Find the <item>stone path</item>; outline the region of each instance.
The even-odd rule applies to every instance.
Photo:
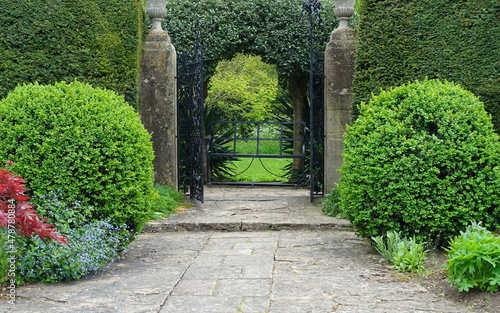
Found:
[[[200,312],[229,313],[252,312],[291,313],[315,312],[319,313],[334,312],[467,312],[444,299],[431,295],[423,287],[407,282],[405,276],[391,271],[377,261],[381,258],[366,241],[357,237],[345,221],[326,220],[318,205],[309,204],[306,190],[271,188],[267,189],[253,188],[236,189],[228,188],[209,188],[206,203],[192,208],[166,221],[153,222],[146,228],[151,232],[142,234],[130,246],[126,257],[113,265],[110,270],[87,280],[50,285],[34,284],[18,288],[18,299],[15,306],[0,301],[0,312],[129,312],[133,313],[146,312],[175,313]],[[202,230],[186,232],[185,229]],[[285,229],[280,231],[273,231],[268,229]]]
[[[151,222],[144,228],[145,232],[196,231],[255,231],[284,230],[352,230],[351,225],[346,221],[329,217],[322,213],[319,203],[311,204],[309,196],[309,190],[279,187],[263,187],[259,188],[251,187],[213,187],[205,188],[206,194],[204,205],[198,205],[181,214],[174,215],[168,219]]]

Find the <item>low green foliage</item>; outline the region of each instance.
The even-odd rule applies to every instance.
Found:
[[[376,250],[384,257],[381,261],[386,260],[395,265],[392,265],[402,272],[414,272],[419,273],[423,271],[424,267],[424,262],[426,258],[427,252],[424,248],[424,244],[416,242],[415,238],[410,239],[401,237],[400,233],[393,231],[387,231],[386,240],[383,236],[373,237],[372,238],[376,245]]]
[[[232,180],[237,181],[269,182],[278,181],[289,181],[289,176],[285,168],[291,163],[291,159],[281,158],[242,158],[233,162],[235,175]],[[236,151],[241,154],[267,154],[276,155],[280,153],[280,141],[268,140],[258,140],[238,141],[236,143]],[[266,125],[261,127],[257,136],[257,129],[253,130],[253,133],[247,136],[254,138],[274,139],[278,138],[279,128],[272,126]],[[229,146],[233,147],[231,142]]]
[[[384,257],[380,261],[388,260],[390,263],[394,263],[394,256],[393,258],[394,253],[397,248],[398,244],[400,241],[400,234],[392,231],[388,231],[386,237],[388,238],[384,241],[384,236],[372,237],[372,239],[376,245],[376,250]]]
[[[137,113],[124,99],[113,92],[96,88],[79,82],[62,83],[46,86],[35,84],[19,86],[4,99],[0,103],[0,159],[14,161],[12,169],[26,180],[31,194],[36,197],[47,195],[60,189],[68,204],[80,201],[86,208],[90,206],[94,208],[90,213],[90,220],[108,220],[116,226],[126,223],[130,230],[139,231],[148,218],[148,214],[155,197],[153,186],[153,168],[152,161],[154,156],[149,134],[144,128]],[[60,218],[53,215],[58,220],[68,218],[62,214]]]
[[[234,162],[236,175],[232,178],[233,181],[246,182],[283,182],[288,181],[289,176],[284,168],[290,163],[290,159],[284,159],[264,158],[260,159],[242,158],[239,160]]]
[[[452,83],[435,80],[426,80],[402,86],[373,97],[369,104],[363,104],[359,118],[349,128],[344,140],[343,163],[341,169],[342,177],[339,186],[342,210],[362,237],[376,237],[393,230],[408,238],[415,237],[418,242],[427,242],[433,246],[442,246],[466,227],[470,220],[482,221],[485,228],[494,229],[499,226],[500,216],[500,143],[498,135],[494,132],[491,118],[484,109],[484,105],[475,95]]]
[[[459,291],[468,291],[473,288],[493,292],[497,292],[500,287],[500,238],[495,236],[489,231],[478,223],[472,223],[465,231],[451,240],[449,249],[447,249],[449,259],[446,266],[450,283],[458,287]]]
[[[158,195],[154,201],[152,205],[152,211],[149,217],[151,219],[168,218],[179,206],[184,197],[183,193],[177,191],[169,186],[155,185],[154,187]]]
[[[32,203],[36,204],[37,211],[44,216],[49,217],[47,223],[54,223],[59,231],[67,237],[67,245],[51,240],[41,240],[39,236],[27,238],[17,237],[16,241],[19,282],[37,281],[44,282],[53,282],[74,280],[87,277],[92,274],[106,269],[126,248],[135,234],[126,229],[126,225],[115,226],[107,221],[98,221],[92,218],[96,210],[93,206],[84,205],[80,200],[74,201],[64,195],[63,190],[56,190],[45,195],[34,197]],[[156,198],[155,208],[161,208],[168,203],[162,187],[157,190],[163,195]],[[172,191],[171,194],[176,196],[176,192]]]
[[[410,272],[421,273],[424,269],[424,262],[426,258],[427,252],[424,248],[424,244],[416,242],[415,237],[410,239],[405,239],[399,244],[395,254],[393,256],[394,261],[394,265],[399,271],[406,272]]]
[[[7,241],[8,239],[7,232],[7,228],[0,227],[0,286],[2,286],[5,282],[9,281],[8,273],[10,264],[9,263],[8,258],[10,254],[8,249],[8,245]]]
[[[58,231],[64,234],[68,232],[72,229],[77,228],[91,221],[94,209],[92,206],[82,205],[80,200],[72,201],[68,200],[68,197],[65,197],[61,189],[55,191],[51,191],[47,194],[38,197],[34,197],[31,202],[36,206],[37,211],[40,215],[48,218],[47,223],[55,224]]]
[[[279,154],[279,141],[261,140],[257,143],[257,140],[250,140],[246,141],[236,141],[236,149],[237,153],[244,154],[256,154],[257,152],[260,154]],[[261,137],[264,138],[269,138],[267,137]],[[256,148],[258,144],[258,149]]]
[[[93,274],[104,270],[119,257],[121,251],[130,238],[130,234],[126,229],[126,224],[118,227],[103,221],[97,221],[75,228],[65,233],[68,238],[68,244],[64,244],[54,241],[43,241],[37,236],[26,238],[19,238],[17,242],[20,253],[17,257],[19,283],[34,281],[48,283],[75,280],[88,277]]]
[[[333,217],[342,218],[345,216],[344,215],[341,208],[340,201],[340,194],[337,188],[333,188],[329,193],[324,196],[325,200],[322,202],[323,208],[322,206],[322,211],[327,215]]]

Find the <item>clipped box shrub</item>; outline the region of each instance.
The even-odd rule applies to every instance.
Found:
[[[344,162],[341,168],[342,177],[339,186],[342,210],[355,226],[362,237],[372,237],[384,235],[388,231],[398,231],[404,237],[416,237],[417,241],[428,241],[436,246],[446,243],[449,238],[465,228],[470,221],[480,221],[488,228],[498,227],[500,215],[500,143],[497,135],[493,130],[491,119],[477,97],[453,83],[436,80],[427,80],[402,86],[373,97],[368,104],[362,104],[359,118],[349,128],[345,137]]]
[[[153,186],[153,152],[150,136],[141,123],[139,115],[119,96],[111,91],[96,88],[80,82],[72,82],[45,86],[34,84],[19,86],[4,99],[0,103],[0,159],[15,161],[12,169],[26,180],[27,186],[34,198],[38,199],[57,191],[63,194],[68,202],[80,201],[85,206],[93,206],[89,220],[109,220],[116,226],[126,224],[130,230],[138,231],[146,221],[151,203],[155,193]]]

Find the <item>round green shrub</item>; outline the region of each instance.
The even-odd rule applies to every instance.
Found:
[[[139,116],[132,107],[127,104],[122,97],[111,91],[99,89],[79,82],[43,86],[38,84],[31,84],[18,87],[0,102],[0,159],[15,161],[12,169],[26,180],[28,188],[36,199],[57,191],[65,195],[67,201],[81,201],[82,205],[94,207],[90,220],[109,220],[115,225],[126,224],[130,230],[137,231],[142,227],[148,216],[151,201],[155,194],[153,186],[153,167],[152,162],[154,155],[148,132],[144,129]]]
[[[488,228],[498,227],[500,215],[500,144],[498,135],[494,133],[491,118],[478,98],[471,93],[452,83],[435,80],[427,80],[402,86],[373,97],[369,103],[361,106],[360,116],[349,129],[345,137],[344,162],[341,168],[342,177],[339,186],[342,210],[364,238],[384,235],[388,231],[401,232],[403,237],[415,237],[420,241],[426,241],[434,245],[442,245],[452,236],[457,234],[472,221],[480,221]]]

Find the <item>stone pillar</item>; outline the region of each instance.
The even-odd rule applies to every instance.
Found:
[[[325,143],[324,158],[325,170],[324,174],[325,180],[325,191],[329,192],[336,184],[340,182],[340,175],[339,170],[342,163],[343,135],[346,131],[346,125],[351,123],[353,91],[352,86],[354,75],[355,52],[356,42],[356,32],[348,26],[348,22],[355,10],[351,7],[340,7],[335,8],[335,13],[339,19],[340,23],[338,28],[331,33],[331,37],[325,51]]]
[[[161,28],[161,22],[166,13],[166,0],[147,0],[147,7],[146,11],[153,23],[145,41],[141,69],[140,84],[141,106],[140,110],[142,122],[147,130],[151,133],[155,157],[153,162],[155,174],[155,183],[172,186],[171,187],[178,189],[177,122],[177,91],[176,74],[177,58],[175,48],[171,43],[169,35]]]

